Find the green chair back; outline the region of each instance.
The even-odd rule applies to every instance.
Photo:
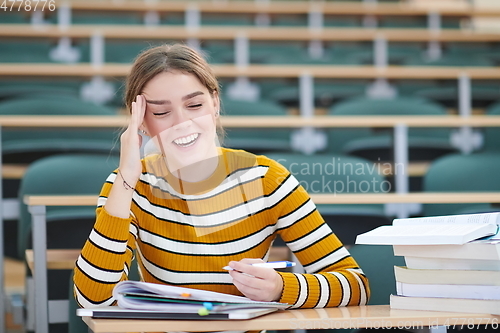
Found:
[[[393,99],[373,99],[363,97],[349,99],[334,105],[329,109],[329,114],[333,116],[367,116],[384,115],[388,116],[405,115],[447,115],[446,109],[440,105],[418,97],[401,97]],[[332,152],[340,152],[357,155],[360,151],[365,157],[377,160],[377,155],[383,161],[391,160],[392,150],[392,129],[368,128],[350,128],[346,129],[336,128],[329,131],[329,145],[328,150]],[[431,159],[454,150],[449,143],[450,129],[431,129],[409,128],[408,133],[408,139],[410,150],[410,159]],[[418,158],[413,157],[417,152]]]
[[[266,156],[278,162],[290,171],[309,194],[330,194],[361,193],[384,193],[390,191],[390,185],[378,171],[374,164],[367,160],[357,157],[342,155],[307,155],[288,153],[267,153]],[[319,204],[318,210],[340,239],[347,244],[354,243],[355,236],[359,233],[370,230],[381,224],[390,224],[384,212],[384,206],[377,204]]]
[[[18,258],[24,258],[24,253],[30,243],[31,215],[28,211],[28,207],[22,202],[25,195],[93,195],[98,196],[106,179],[113,170],[118,167],[119,157],[115,155],[93,154],[65,154],[63,155],[55,155],[40,159],[31,164],[22,178],[19,191],[20,215],[18,226]],[[54,246],[65,248],[80,248],[91,230],[71,232],[80,228],[80,223],[70,224],[71,220],[89,220],[92,224],[95,219],[95,206],[56,206],[47,208],[47,223],[48,247],[51,242],[59,244]],[[52,222],[57,224],[58,230],[51,230],[49,226]],[[64,230],[58,229],[64,226]]]
[[[242,128],[226,129],[226,137],[224,140],[224,145],[231,148],[244,149],[256,153],[263,151],[280,150],[290,151],[290,138],[291,130],[279,128],[264,128],[260,129],[256,128],[248,129]],[[222,109],[224,114],[238,116],[287,116],[287,110],[279,104],[267,101],[260,101],[254,102],[226,99],[222,100]]]
[[[432,87],[416,90],[412,93],[416,96],[424,98],[435,102],[447,107],[458,109],[459,92],[457,85],[452,86],[438,87]],[[471,92],[472,106],[475,108],[482,108],[489,107],[494,102],[500,99],[500,91],[497,85],[481,85],[473,84],[471,87]]]
[[[500,152],[485,152],[467,155],[455,154],[446,156],[434,161],[429,168],[423,180],[423,191],[428,192],[496,192],[500,187],[500,174],[498,170],[500,163]],[[454,214],[492,211],[500,209],[492,206],[488,203],[481,204],[424,204],[422,213],[426,216],[434,216]]]
[[[484,136],[483,140],[484,144],[482,150],[487,151],[500,152],[500,128],[496,127],[487,127],[483,129]],[[496,115],[496,116],[500,115],[500,102],[496,102],[489,107],[486,111],[486,115]]]
[[[52,62],[49,56],[51,48],[55,46],[50,40],[44,40],[31,40],[28,42],[21,42],[17,40],[9,41],[6,40],[0,41],[0,62],[5,63],[13,62],[18,63],[45,63]]]
[[[451,53],[443,55],[440,59],[430,60],[426,59],[422,56],[409,58],[407,62],[403,65],[412,66],[459,66],[457,67],[465,66],[469,67],[473,66],[486,67],[492,67],[495,65],[494,62],[487,58],[480,55],[474,54],[462,54]]]
[[[28,163],[42,156],[58,153],[71,152],[96,152],[108,154],[113,151],[117,152],[119,144],[117,146],[118,129],[112,128],[83,128],[57,129],[49,128],[5,128],[2,132],[2,154],[15,156],[14,161],[4,158],[4,162]],[[82,115],[105,116],[116,115],[116,110],[82,101],[70,96],[60,96],[56,98],[52,96],[40,96],[36,98],[8,100],[0,103],[0,115],[24,115],[28,116],[47,115]]]

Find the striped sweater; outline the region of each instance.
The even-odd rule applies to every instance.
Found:
[[[242,151],[223,148],[216,171],[207,179],[198,183],[181,183],[167,172],[161,157],[153,156],[142,160],[143,171],[133,194],[130,217],[126,219],[114,217],[107,213],[104,207],[110,189],[117,176],[115,171],[108,178],[103,186],[98,202],[96,223],[77,260],[74,277],[75,296],[81,308],[115,304],[112,294],[113,287],[120,281],[127,279],[131,261],[136,258],[142,281],[196,288],[237,295],[242,295],[231,282],[230,275],[222,269],[229,261],[247,258],[261,258],[266,261],[274,239],[279,235],[304,267],[306,273],[278,272],[283,280],[283,290],[280,301],[298,308],[328,307],[366,304],[369,293],[368,282],[362,271],[320,215],[306,192],[293,175],[278,163],[264,156],[258,156]]]

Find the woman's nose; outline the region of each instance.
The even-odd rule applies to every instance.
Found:
[[[191,121],[191,117],[190,116],[186,110],[184,110],[182,109],[177,112],[176,111],[176,115],[173,126],[174,128],[175,129],[182,128],[190,125]]]

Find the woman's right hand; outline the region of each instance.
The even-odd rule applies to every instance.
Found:
[[[142,171],[141,162],[140,149],[142,142],[142,138],[139,131],[144,119],[146,107],[146,101],[144,96],[138,95],[135,102],[132,102],[131,115],[128,127],[122,134],[120,138],[121,143],[120,154],[120,164],[119,168],[120,172],[129,185],[134,187],[139,178]]]

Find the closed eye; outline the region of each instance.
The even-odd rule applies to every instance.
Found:
[[[158,116],[167,115],[171,112],[170,111],[166,111],[164,112],[153,112],[153,115]]]

